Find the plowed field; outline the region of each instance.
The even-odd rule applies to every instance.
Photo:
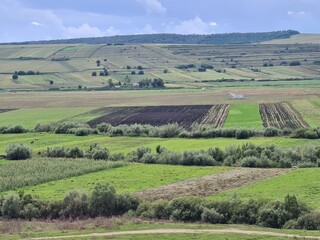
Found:
[[[130,125],[135,124],[149,124],[155,126],[159,126],[167,124],[176,123],[185,128],[189,129],[195,124],[208,124],[217,127],[222,127],[224,123],[229,110],[229,105],[225,104],[220,104],[216,105],[196,105],[174,106],[157,106],[135,107],[123,107],[105,108],[106,115],[93,119],[87,123],[91,126],[95,126],[100,123],[105,122],[115,125],[126,124]]]
[[[259,106],[261,117],[262,118],[264,127],[271,127],[269,126],[275,127],[280,129],[287,128],[293,129],[304,128],[308,127],[308,125],[301,116],[289,103],[285,102],[280,102],[282,103],[276,103],[260,104]]]

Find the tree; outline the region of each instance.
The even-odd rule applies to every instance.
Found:
[[[94,71],[94,73],[93,71],[91,76],[95,77],[96,75],[97,77],[97,72]]]
[[[64,198],[63,203],[63,211],[62,213],[65,218],[73,218],[71,219],[79,218],[83,218],[87,216],[89,212],[89,207],[88,209],[89,204],[88,197],[86,193],[77,191],[78,190],[73,190],[68,193]]]
[[[11,219],[19,217],[21,208],[20,203],[20,199],[18,195],[14,194],[9,194],[4,198],[1,209],[2,215],[2,217]]]
[[[135,71],[131,71],[131,75],[135,75],[137,73]]]
[[[100,66],[101,62],[100,60],[96,60],[96,63],[98,67]]]
[[[55,83],[53,82],[55,81],[51,80],[49,81],[50,85],[53,85]]]
[[[144,75],[144,71],[142,70],[141,70],[137,73],[140,75]]]
[[[82,85],[78,85],[78,89],[82,89]]]
[[[131,82],[131,78],[127,75],[126,74],[125,81],[126,83],[130,83]]]
[[[115,84],[112,82],[112,79],[108,79],[108,84],[110,88],[114,87]]]
[[[110,216],[114,213],[116,201],[116,191],[114,186],[107,182],[103,183],[100,183],[96,184],[92,192],[92,194],[90,200],[90,211],[92,216]]]
[[[140,66],[137,66],[138,71],[139,70],[142,70],[143,68],[143,67],[139,65]]]
[[[126,69],[130,70],[131,68],[132,67],[128,65],[127,64]]]
[[[155,88],[163,88],[164,86],[164,81],[163,80],[159,78],[160,79],[154,79],[152,83],[152,86]]]
[[[17,80],[18,78],[18,74],[13,74],[12,77],[13,80]]]
[[[163,72],[164,74],[165,72],[165,74],[169,72],[168,69],[164,69]]]

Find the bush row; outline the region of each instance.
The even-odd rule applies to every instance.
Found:
[[[223,165],[226,166],[236,166],[262,168],[290,168],[294,166],[301,167],[320,167],[320,146],[310,146],[288,149],[284,149],[273,146],[259,146],[247,143],[239,146],[229,146],[224,149],[217,148],[209,148],[208,150],[192,151],[186,151],[180,152],[168,150],[160,146],[158,146],[154,154],[149,147],[140,147],[126,156],[128,161],[151,164],[163,164],[186,165],[217,166]]]
[[[113,126],[107,123],[102,123],[96,126],[96,128],[92,128],[87,124],[75,122],[59,122],[61,123],[47,124],[37,124],[34,130],[37,132],[52,132],[58,134],[73,134],[77,136],[85,136],[93,134],[105,134],[109,136],[155,137],[168,138],[178,137],[179,138],[213,138],[220,137],[242,139],[247,139],[251,137],[258,137],[262,136],[266,137],[285,136],[289,136],[293,138],[297,138],[316,139],[320,138],[320,127],[314,128],[304,128],[295,130],[287,129],[289,128],[279,129],[274,127],[270,127],[262,129],[230,128],[214,128],[208,125],[195,125],[189,131],[176,124],[170,124],[159,126],[144,125],[138,124]],[[24,133],[29,131],[18,124],[17,126],[5,127],[0,127],[0,134],[17,133]]]
[[[143,202],[135,196],[125,194],[117,194],[114,186],[108,183],[97,183],[90,195],[84,192],[74,190],[67,193],[63,200],[52,202],[39,200],[28,194],[21,192],[17,194],[9,194],[0,198],[0,216],[4,219],[25,219],[29,220],[36,219],[83,219],[91,217],[119,215],[128,214],[145,218],[190,222],[196,222],[201,221],[205,223],[218,224],[247,224],[275,228],[318,230],[320,229],[320,213],[315,212],[308,208],[305,204],[298,202],[296,197],[287,195],[283,202],[277,201],[271,202],[254,200],[242,201],[235,196],[231,200],[217,201],[211,201],[205,200],[195,197],[176,198],[170,201],[165,200],[161,200],[154,202]]]
[[[162,200],[153,203],[145,202],[139,205],[135,213],[137,216],[154,219],[168,219],[176,221],[191,222],[196,222],[201,221],[206,223],[219,224],[248,224],[274,228],[304,229],[309,230],[316,230],[320,229],[320,213],[313,212],[304,204],[298,202],[295,196],[286,195],[284,202],[277,201],[273,202],[259,201],[256,200],[242,201],[235,197],[231,200],[219,201],[206,201],[199,198],[192,197],[186,198],[177,198],[170,201]]]
[[[138,198],[131,195],[117,194],[114,186],[108,183],[97,183],[95,186],[90,197],[87,193],[74,190],[69,192],[62,201],[49,202],[40,200],[35,198],[29,194],[25,195],[22,191],[18,194],[10,194],[0,198],[0,216],[5,219],[15,219],[19,218],[31,220],[32,219],[81,219],[91,217],[104,216],[121,215],[130,210],[136,210],[140,202]]]
[[[259,168],[290,168],[294,166],[301,167],[320,167],[320,146],[307,146],[295,148],[280,148],[273,146],[258,146],[251,143],[248,143],[237,146],[227,146],[224,150],[219,148],[209,148],[208,150],[190,151],[172,151],[158,145],[154,153],[151,148],[142,146],[131,152],[126,155],[122,154],[110,154],[109,150],[96,144],[91,145],[87,150],[83,150],[76,146],[71,148],[59,147],[48,147],[46,151],[41,154],[45,157],[54,158],[87,158],[97,160],[109,160],[113,161],[126,160],[132,162],[136,162],[150,164],[194,165],[203,166],[235,166]],[[12,160],[19,160],[31,158],[32,151],[27,145],[13,143],[6,150],[7,155],[6,158]]]

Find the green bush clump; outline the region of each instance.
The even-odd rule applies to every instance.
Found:
[[[10,144],[6,150],[6,158],[10,160],[23,160],[31,158],[32,154],[32,150],[27,145],[16,143],[12,143],[14,144]]]

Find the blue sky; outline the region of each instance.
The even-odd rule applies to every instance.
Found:
[[[0,42],[24,41],[29,40],[43,40],[67,38],[93,37],[130,34],[153,33],[203,34],[233,32],[255,32],[294,29],[304,33],[319,33],[320,11],[320,0],[315,0],[0,0]]]

